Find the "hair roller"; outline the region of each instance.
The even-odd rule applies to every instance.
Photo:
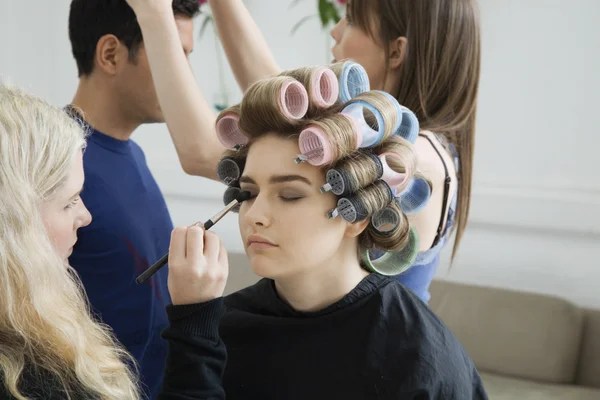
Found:
[[[389,102],[394,105],[394,112],[396,116],[395,123],[392,130],[393,134],[400,129],[403,116],[402,107],[396,98],[387,92],[380,90],[374,90],[373,93],[378,93],[386,97]]]
[[[345,103],[362,93],[366,92],[370,90],[370,85],[368,75],[363,67],[359,64],[353,61],[345,61],[333,64],[330,67],[338,78],[339,86],[339,100],[341,103]]]
[[[393,207],[388,206],[383,209],[376,211],[371,217],[371,224],[374,229],[381,234],[387,235],[391,233],[398,228],[402,220],[400,213]]]
[[[384,91],[375,90],[374,92],[380,93],[387,97],[396,106],[397,122],[393,130],[393,134],[402,137],[410,142],[414,144],[418,135],[420,128],[418,120],[414,113],[406,107],[399,104],[396,98],[395,98],[390,94]]]
[[[235,182],[239,179],[243,170],[245,163],[245,158],[238,158],[231,156],[224,156],[219,162],[217,166],[217,175],[220,180],[227,185],[230,185]]]
[[[299,81],[307,88],[309,103],[307,114],[312,115],[320,109],[328,108],[335,104],[338,99],[339,91],[339,85],[337,76],[331,69],[321,66],[315,67],[308,67],[282,72],[279,76],[289,76]]]
[[[242,191],[241,191],[240,187],[236,185],[234,186],[230,186],[226,189],[224,193],[223,198],[224,205],[228,205],[232,201],[237,199]],[[235,212],[239,212],[240,205],[238,203],[238,205],[231,210],[231,211]]]
[[[248,151],[248,147],[243,147],[238,150],[230,150],[225,152],[217,165],[217,176],[219,180],[227,185],[230,185],[239,179],[244,168]]]
[[[340,114],[333,114],[322,119],[313,121],[305,128],[302,131],[299,136],[299,145],[301,153],[295,160],[296,163],[308,161],[311,165],[319,166],[333,163],[350,153],[355,151],[358,147],[361,139],[356,133],[355,127],[352,121],[348,118]]]
[[[330,191],[339,196],[345,196],[353,193],[357,191],[361,188],[371,184],[381,177],[383,173],[383,166],[380,157],[370,152],[359,151],[349,157],[343,159],[332,168],[327,171],[326,176],[326,184],[320,188],[320,192],[323,193]]]
[[[271,131],[285,131],[297,125],[300,119],[304,117],[308,109],[308,94],[306,89],[299,81],[287,76],[280,76],[256,81],[245,93],[241,103],[242,112],[240,116],[239,125],[241,130],[252,135],[259,135]]]
[[[216,123],[216,131],[217,137],[223,146],[230,150],[247,144],[250,139],[239,129],[240,109],[240,105],[235,105],[221,112],[218,117]]]
[[[407,241],[404,247],[399,250],[386,252],[379,258],[374,259],[370,258],[374,251],[365,250],[363,256],[364,263],[369,270],[384,275],[397,275],[403,273],[411,267],[415,261],[419,251],[419,238],[415,228],[410,228]]]
[[[396,202],[403,212],[408,215],[417,213],[423,209],[430,199],[431,193],[431,187],[428,181],[420,177],[413,177],[404,191],[401,192],[399,196],[396,197]]]
[[[409,178],[413,172],[410,167],[411,166],[405,165],[405,172],[401,173],[394,170],[389,166],[387,159],[388,157],[403,160],[399,154],[392,152],[386,152],[379,155],[382,163],[383,171],[381,178],[384,180],[394,189],[401,192],[406,188],[409,183]]]
[[[386,182],[379,180],[348,197],[343,197],[338,200],[337,207],[326,214],[330,219],[341,215],[346,221],[351,223],[360,221],[365,219],[377,210],[382,209],[392,202],[394,198],[392,190]]]
[[[415,114],[410,110],[404,106],[400,106],[402,113],[402,118],[401,123],[398,129],[394,134],[404,138],[413,144],[416,142],[420,128],[419,122]]]
[[[352,99],[340,112],[347,115],[357,122],[358,128],[362,133],[362,142],[360,147],[373,147],[394,134],[398,130],[402,116],[398,102],[390,95],[381,91],[373,91],[361,94]]]

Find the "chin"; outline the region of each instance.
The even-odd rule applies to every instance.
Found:
[[[260,277],[274,279],[281,276],[282,270],[281,263],[260,254],[247,254],[250,262],[251,267],[254,273]]]

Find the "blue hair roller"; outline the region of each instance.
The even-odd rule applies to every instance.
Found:
[[[420,128],[419,122],[415,114],[410,110],[404,106],[401,105],[402,114],[402,118],[401,123],[398,129],[395,134],[405,139],[414,144],[416,141]]]
[[[385,131],[384,121],[380,112],[372,105],[364,101],[360,100],[351,103],[344,108],[340,113],[350,116],[357,124],[356,129],[362,130],[362,142],[360,145],[361,148],[366,148],[376,146],[381,140]],[[374,116],[377,122],[378,130],[374,130],[365,120],[363,110],[365,108],[370,111]]]
[[[402,107],[398,101],[392,95],[387,92],[379,90],[374,90],[374,92],[376,92],[380,93],[384,95],[395,105],[397,112],[396,124],[395,125],[392,131],[396,134],[400,128],[403,117]]]
[[[425,179],[418,177],[413,177],[404,191],[400,193],[400,195],[396,197],[395,201],[401,209],[406,215],[414,214],[422,210],[429,201],[431,194],[431,188],[429,184]]]
[[[355,62],[346,62],[339,77],[339,99],[343,104],[362,93],[369,91],[370,87],[369,79],[366,71],[361,65]]]
[[[398,114],[397,123],[394,129],[394,134],[404,138],[405,139],[414,144],[417,138],[420,128],[418,120],[415,114],[411,110],[406,107],[401,105],[393,96],[386,92],[377,90],[386,96],[397,105]]]

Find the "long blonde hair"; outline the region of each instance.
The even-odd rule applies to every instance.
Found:
[[[399,71],[400,83],[398,93],[391,93],[403,105],[414,111],[419,120],[421,129],[443,134],[455,147],[459,156],[458,187],[456,236],[452,255],[453,259],[467,224],[470,206],[477,105],[481,59],[481,45],[478,0],[354,0],[348,3],[347,16],[351,22],[383,44],[386,55],[389,51],[389,43],[399,37],[407,37],[406,57]]]
[[[61,109],[50,105],[41,99],[0,82],[0,371],[6,390],[18,399],[25,399],[19,381],[26,368],[49,373],[58,382],[68,399],[83,392],[94,398],[109,399],[138,399],[138,393],[135,375],[125,363],[133,362],[129,355],[116,345],[109,329],[93,320],[79,280],[75,271],[65,264],[52,245],[41,216],[41,203],[65,182],[76,155],[85,145],[84,129]]]

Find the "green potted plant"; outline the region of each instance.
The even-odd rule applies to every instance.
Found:
[[[347,0],[317,0],[317,13],[309,15],[304,17],[293,26],[291,32],[293,34],[307,21],[314,18],[319,18],[321,23],[322,29],[324,30],[337,23],[340,19],[346,6]],[[292,7],[303,0],[294,0],[291,5]]]

